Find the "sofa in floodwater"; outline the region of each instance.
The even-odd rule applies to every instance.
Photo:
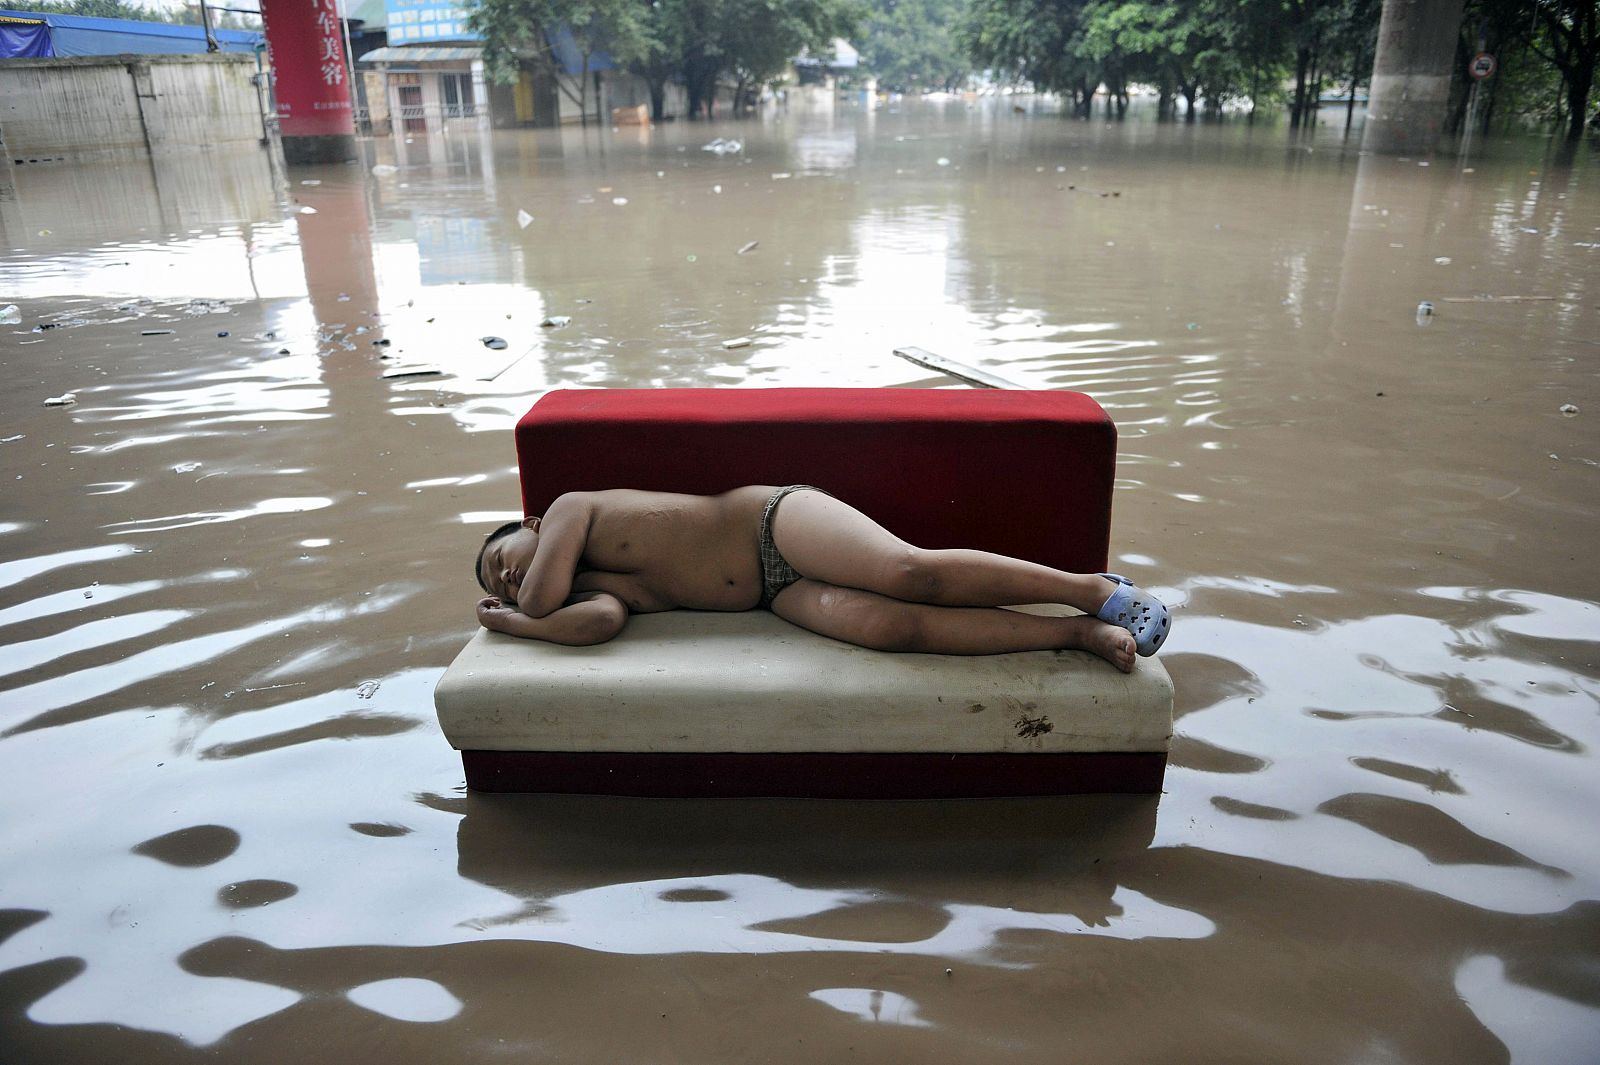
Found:
[[[1168,673],[1156,658],[1139,659],[1130,675],[1083,651],[1043,651],[976,657],[886,653],[856,647],[794,627],[762,609],[740,613],[680,611],[635,616],[611,642],[587,647],[561,647],[480,629],[441,678],[434,696],[444,735],[462,754],[468,786],[477,790],[676,796],[747,795],[839,797],[987,796],[1160,790],[1171,732],[1173,691]],[[623,487],[710,495],[746,484],[812,483],[859,507],[901,537],[926,548],[976,547],[1083,573],[1107,569],[1116,427],[1092,398],[1071,391],[783,389],[556,390],[539,399],[515,428],[525,514],[540,514],[562,493]]]

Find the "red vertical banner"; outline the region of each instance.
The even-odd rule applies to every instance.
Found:
[[[354,134],[351,95],[336,0],[263,0],[261,6],[274,75],[274,83],[280,129],[284,137],[305,137]]]

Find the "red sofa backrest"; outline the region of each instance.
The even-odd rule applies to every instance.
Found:
[[[964,547],[989,550],[1083,573],[1106,569],[1116,445],[1116,428],[1096,401],[1080,393],[1059,391],[779,388],[755,389],[557,390],[540,397],[515,428],[525,514],[540,514],[563,492],[621,487],[709,495],[747,484],[811,483],[849,502],[909,542],[928,548]]]

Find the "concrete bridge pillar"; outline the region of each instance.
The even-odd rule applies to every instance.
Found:
[[[290,164],[340,162],[357,156],[348,70],[336,0],[262,0],[261,9],[273,71],[278,118],[285,158]]]
[[[1362,144],[1364,150],[1388,153],[1428,153],[1434,148],[1447,111],[1450,85],[1456,57],[1456,41],[1463,11],[1463,0],[1384,0]]]

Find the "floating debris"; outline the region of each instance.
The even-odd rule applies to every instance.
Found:
[[[539,323],[541,327],[550,328],[562,328],[570,324],[571,319],[570,316],[547,316]]]
[[[1468,297],[1446,297],[1443,302],[1452,303],[1503,302],[1540,302],[1555,301],[1555,296],[1494,295],[1481,295]]]
[[[722,347],[729,350],[747,347],[753,343],[752,339],[748,337],[737,337],[722,342]]]
[[[1580,409],[1577,405],[1570,403],[1562,405],[1559,409],[1560,413],[1566,416],[1574,416],[1580,413]]]
[[[788,172],[776,172],[771,175],[772,180],[784,180],[792,178],[792,173]]]
[[[175,331],[171,329],[150,329],[141,331],[141,336],[154,336],[169,335]]]
[[[726,139],[719,137],[703,146],[701,150],[720,155],[732,154],[741,152],[743,147],[742,142],[736,139]]]
[[[314,207],[307,205],[302,205],[299,209],[298,213],[305,215],[314,215],[318,213]]]
[[[304,179],[299,183],[304,186],[320,186],[323,182],[319,179]]]
[[[369,681],[360,685],[357,689],[357,697],[364,700],[369,700],[374,696],[381,686],[381,681]]]
[[[516,220],[520,228],[524,229],[535,220],[533,216],[525,210],[519,209],[516,216]]]
[[[500,337],[496,336],[485,336],[480,338],[483,345],[490,350],[504,350],[508,346],[507,341]]]
[[[718,184],[712,185],[712,192],[715,194],[721,194],[723,190],[722,185]]]
[[[1416,320],[1419,325],[1425,325],[1429,324],[1435,312],[1434,305],[1428,301],[1422,301],[1417,305],[1416,312]]]
[[[370,172],[376,176],[384,176],[394,174],[398,172],[398,167],[393,165],[380,163],[371,167]]]
[[[1434,264],[1443,266],[1444,265],[1450,265],[1452,261],[1451,257],[1445,256],[1438,256],[1433,259]]]
[[[618,206],[625,206],[629,202],[627,198],[618,196],[612,199],[612,204]]]
[[[0,324],[20,324],[21,320],[21,313],[19,307],[15,304],[9,304],[0,309]]]
[[[401,366],[394,366],[384,370],[381,376],[385,379],[442,375],[443,371],[435,367],[416,365],[403,365]]]
[[[759,240],[752,240],[739,248],[736,254],[740,255],[744,255],[756,249],[759,244]]]
[[[939,157],[936,161],[936,165],[943,167],[947,167],[951,165],[951,160],[946,157]]]
[[[77,403],[75,393],[71,392],[67,392],[59,396],[49,397],[42,402],[45,407],[65,406]]]

